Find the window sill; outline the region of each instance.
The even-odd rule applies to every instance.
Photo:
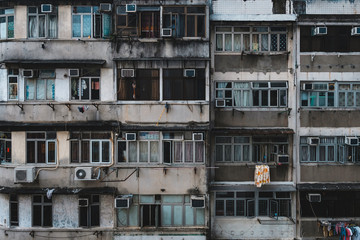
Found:
[[[273,56],[284,55],[288,55],[291,53],[288,51],[283,51],[271,52],[267,52],[249,51],[236,52],[232,51],[217,51],[216,50],[215,55],[249,55],[266,56]]]
[[[242,112],[249,111],[247,112],[260,111],[268,111],[281,112],[290,110],[290,108],[284,107],[232,107],[229,106],[225,107],[215,107],[216,109],[224,111],[229,111],[236,110]]]
[[[294,220],[290,218],[291,219],[284,217],[278,217],[278,219],[276,219],[268,217],[263,217],[261,218],[257,218],[258,222],[263,225],[294,225],[295,223],[295,221]]]

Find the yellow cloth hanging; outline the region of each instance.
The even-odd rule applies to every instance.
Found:
[[[256,165],[255,170],[255,184],[257,187],[261,187],[263,185],[261,184],[270,183],[270,177],[269,166],[267,165]]]

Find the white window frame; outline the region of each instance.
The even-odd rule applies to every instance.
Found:
[[[109,140],[101,139],[91,139],[90,142],[90,163],[100,164],[103,163],[110,163],[111,161],[111,153],[112,155],[111,146],[111,141]],[[99,162],[94,162],[93,159],[93,143],[95,142],[99,142]],[[108,161],[104,161],[102,155],[103,143],[106,142],[109,144],[109,157]]]
[[[55,79],[49,79],[51,78],[44,79],[37,77],[35,78],[30,78],[26,79],[25,94],[25,100],[28,101],[55,101],[55,92],[54,90],[54,95],[52,99],[48,99],[47,96],[47,90],[48,92],[47,85],[48,87],[47,82],[49,81],[53,81],[54,83],[54,87],[56,87],[55,84]],[[37,89],[38,81],[41,80],[45,81],[45,99],[38,99],[38,94]],[[35,81],[34,98],[35,99],[28,99],[27,92],[28,92],[27,88],[29,79]]]
[[[18,75],[8,75],[8,100],[11,101],[17,101],[19,98],[19,80]],[[10,98],[10,86],[12,85],[16,85],[17,91],[16,98]],[[16,83],[10,83],[10,78],[16,78]]]
[[[49,38],[56,39],[58,34],[58,20],[57,7],[53,6],[53,12],[51,13],[42,13],[41,11],[41,7],[39,6],[28,6],[27,15],[27,24],[28,38],[34,39],[41,38]],[[54,16],[56,16],[56,31],[55,36],[51,37],[49,33],[49,27],[50,29],[49,22],[50,21],[49,19],[51,15]],[[30,23],[29,18],[31,17],[36,17],[37,21],[36,19],[37,26],[36,27],[36,36],[30,37],[30,32],[29,25]],[[44,16],[45,18],[44,28],[45,36],[39,36],[40,23],[39,18],[40,16]],[[29,9],[31,8],[36,8],[36,13],[30,13]]]
[[[13,35],[14,35],[15,29],[15,18],[14,9],[13,8],[9,8],[5,9],[0,9],[4,11],[4,14],[0,14],[0,18],[5,18],[5,23],[6,29],[5,36],[1,36],[0,34],[0,39],[13,39],[14,37],[15,36],[11,37],[8,36],[9,30],[9,17],[13,17],[13,27],[14,27],[13,31]],[[9,12],[10,10],[10,14]]]
[[[35,160],[35,162],[33,163],[28,163],[28,159],[26,159],[26,164],[47,164],[52,165],[57,163],[57,133],[55,139],[47,139],[47,132],[26,132],[29,133],[43,133],[45,134],[45,138],[27,138],[26,136],[26,149],[27,147],[27,142],[30,141],[34,142]],[[45,163],[39,163],[38,160],[38,142],[40,141],[44,141],[45,143]],[[54,143],[55,151],[54,153],[55,157],[55,161],[53,162],[49,162],[48,153],[49,147],[49,143]]]

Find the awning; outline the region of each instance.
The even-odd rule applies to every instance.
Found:
[[[213,132],[215,133],[232,134],[240,134],[259,135],[290,135],[294,134],[294,130],[293,129],[285,128],[213,128]]]
[[[14,66],[22,68],[66,68],[85,67],[93,67],[95,66],[100,67],[105,64],[106,60],[75,60],[71,59],[59,60],[26,60],[13,59],[9,60],[5,60],[1,63],[5,63],[8,66]]]
[[[0,187],[0,193],[7,194],[45,194],[49,191],[54,189],[55,190],[51,193],[54,194],[71,194],[75,195],[76,194],[98,194],[115,195],[116,193],[116,188],[112,187],[108,187],[86,188],[58,188],[60,187],[54,188],[43,188],[11,187]]]
[[[293,14],[212,14],[210,17],[210,21],[234,21],[255,22],[287,22],[291,21],[292,22],[296,21],[297,17],[297,15]]]
[[[298,184],[297,187],[299,191],[345,191],[356,190],[360,190],[360,184],[358,183],[301,183],[303,184]]]

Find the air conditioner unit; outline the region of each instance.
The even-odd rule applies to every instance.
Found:
[[[192,140],[195,141],[203,141],[204,140],[203,133],[193,133],[192,136]]]
[[[335,83],[329,83],[328,86],[329,91],[334,91],[335,89]]]
[[[41,4],[41,12],[44,13],[52,13],[53,9],[53,6],[50,4]]]
[[[14,182],[17,183],[30,183],[34,182],[35,178],[35,167],[33,166],[26,166],[22,167],[16,167],[14,170]]]
[[[301,90],[312,90],[313,88],[313,84],[309,83],[305,83],[301,85]]]
[[[126,196],[128,197],[119,197],[115,198],[115,208],[130,208],[130,207],[132,203],[132,197],[130,196]]]
[[[319,144],[320,142],[320,138],[316,137],[308,137],[307,140],[307,144],[313,146],[315,146]]]
[[[110,12],[112,8],[112,5],[109,3],[100,3],[100,11],[105,12]]]
[[[308,201],[311,202],[321,202],[321,194],[310,194],[309,192],[308,197]]]
[[[359,146],[359,138],[355,137],[345,137],[345,143],[346,145],[355,146]]]
[[[315,36],[326,35],[327,33],[327,27],[317,27],[313,28],[313,30],[312,35]]]
[[[126,11],[127,13],[136,12],[137,10],[137,8],[136,4],[126,4]]]
[[[129,141],[136,141],[136,133],[126,133],[126,140]]]
[[[277,155],[276,158],[277,158],[277,162],[283,164],[289,164],[289,155]]]
[[[172,29],[170,28],[162,28],[161,35],[163,37],[172,37]]]
[[[190,78],[195,77],[195,73],[196,75],[195,70],[196,69],[184,69],[184,77],[186,77]]]
[[[95,177],[93,177],[93,168],[91,167],[78,167],[76,168],[75,169],[75,176],[74,180],[82,181],[97,180],[97,178]]]
[[[205,196],[191,196],[191,207],[196,208],[205,208]]]
[[[216,100],[216,107],[225,107],[225,100]]]
[[[135,70],[133,69],[121,69],[121,77],[125,77],[134,78],[135,76]]]
[[[79,207],[87,207],[88,205],[88,201],[90,201],[86,198],[80,198],[79,197],[78,202]]]
[[[351,30],[351,35],[354,36],[359,36],[360,34],[360,27],[353,27]]]
[[[80,74],[78,73],[80,72],[79,69],[69,69],[68,75],[71,77],[79,77]]]
[[[24,78],[30,78],[34,77],[34,71],[31,69],[25,69],[24,68],[23,73]]]

